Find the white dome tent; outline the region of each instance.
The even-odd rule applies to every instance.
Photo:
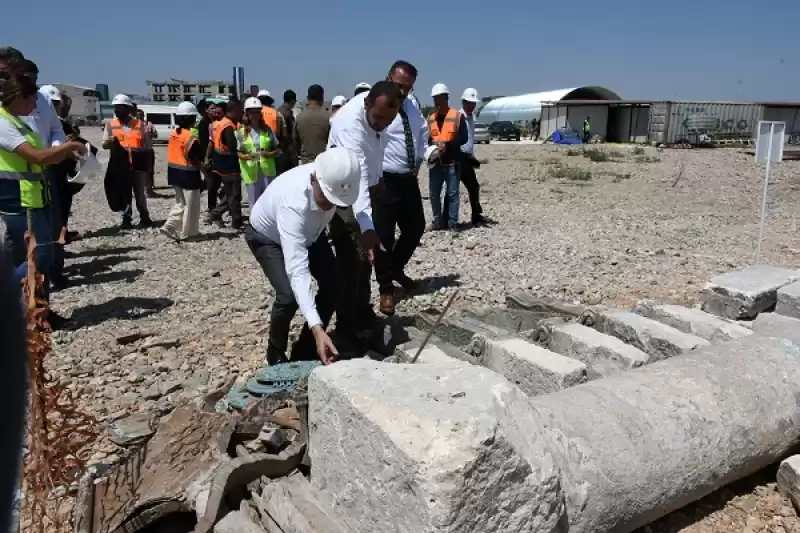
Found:
[[[514,122],[521,121],[528,122],[534,119],[541,120],[542,102],[553,102],[569,100],[621,100],[619,95],[608,89],[596,86],[581,87],[526,94],[515,96],[497,98],[487,103],[480,111],[478,116],[481,122],[487,124],[497,121],[509,121]]]

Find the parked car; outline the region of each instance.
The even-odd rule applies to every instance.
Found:
[[[474,144],[479,144],[483,143],[488,144],[490,143],[491,135],[489,129],[487,125],[482,123],[475,123],[474,140]]]
[[[521,130],[516,125],[509,121],[496,121],[491,124],[488,129],[490,134],[493,139],[504,140],[514,140],[519,141],[521,137]]]

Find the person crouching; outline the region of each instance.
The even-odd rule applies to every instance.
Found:
[[[191,102],[183,102],[177,106],[175,121],[178,127],[171,134],[168,145],[168,158],[167,181],[175,190],[175,204],[160,231],[169,238],[178,241],[196,236],[199,232],[200,200],[203,183],[200,167],[204,156],[202,148],[192,130],[197,120],[197,109]]]

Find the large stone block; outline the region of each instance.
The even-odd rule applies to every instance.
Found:
[[[794,455],[781,462],[776,477],[777,485],[780,493],[791,501],[795,509],[800,509],[800,455]]]
[[[600,322],[603,333],[614,336],[628,344],[636,347],[648,354],[651,362],[668,358],[709,345],[708,341],[697,336],[685,333],[664,324],[628,311],[618,310],[603,312]]]
[[[480,360],[488,368],[497,372],[516,385],[527,395],[531,396],[553,392],[583,383],[587,381],[587,365],[572,358],[566,357],[534,344],[518,338],[507,339],[485,339]]]
[[[564,516],[558,473],[538,441],[529,442],[535,427],[515,427],[515,434],[507,436],[499,425],[493,400],[498,392],[515,388],[501,376],[485,368],[468,365],[426,365],[386,364],[363,360],[353,360],[319,368],[310,375],[309,386],[310,452],[312,460],[312,482],[332,498],[335,511],[355,533],[485,533],[491,531],[528,532],[553,531]],[[522,458],[512,442],[527,439],[530,455],[540,457],[536,463]]]
[[[778,289],[777,296],[776,313],[793,318],[800,318],[800,282],[795,282]]]
[[[610,375],[622,371],[642,366],[649,361],[649,356],[638,348],[626,344],[618,339],[577,323],[567,323],[553,326],[548,332],[547,337],[543,342],[549,349],[562,355],[576,359],[586,364],[588,368],[588,378],[593,379]]]
[[[788,317],[774,313],[761,313],[753,323],[753,331],[757,334],[770,337],[784,338],[796,343],[800,344],[800,319]]]
[[[448,316],[443,319],[434,332],[439,337],[445,341],[459,348],[466,348],[469,346],[473,336],[479,334],[492,338],[511,336],[512,332],[503,328],[484,323],[477,319],[465,316]],[[417,317],[417,325],[419,329],[427,332],[432,328],[436,320],[436,316],[432,315],[419,314]]]
[[[436,335],[431,335],[426,346],[425,351],[430,346],[434,347],[432,351],[427,351],[427,357],[424,362],[431,362],[437,359],[443,360],[439,356],[443,354],[451,358],[463,361],[472,364],[479,364],[477,360],[471,355],[447,342]],[[406,327],[405,331],[410,340],[396,347],[395,351],[407,362],[411,360],[419,347],[424,343],[427,336],[425,332],[413,327]],[[420,359],[424,358],[422,353]]]
[[[542,320],[552,316],[552,313],[547,313],[532,311],[525,309],[504,308],[500,307],[483,306],[463,310],[462,315],[479,321],[485,324],[496,327],[515,333],[536,328]]]
[[[755,265],[741,270],[717,276],[708,282],[701,295],[702,309],[717,316],[730,319],[751,318],[777,304],[777,290],[800,279],[800,272],[783,268],[761,265]]]
[[[685,333],[691,334],[711,342],[722,342],[751,335],[752,330],[743,326],[707,313],[699,309],[667,304],[662,304],[651,301],[642,301],[637,304],[632,312],[662,323]]]

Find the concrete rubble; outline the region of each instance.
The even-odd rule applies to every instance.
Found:
[[[507,298],[507,308],[476,307],[447,315],[432,336],[427,334],[437,315],[418,315],[418,329],[393,323],[394,353],[384,361],[360,359],[317,368],[295,392],[269,395],[240,413],[213,413],[211,408],[222,396],[215,390],[203,402],[179,408],[156,428],[136,417],[115,421],[116,437],[130,446],[149,439],[122,467],[81,489],[78,533],[110,532],[123,524],[130,533],[196,514],[193,533],[351,533],[515,532],[526,533],[628,533],[785,457],[800,440],[795,398],[800,396],[800,319],[793,316],[794,271],[758,266],[715,278],[704,295],[704,310],[645,300],[628,310],[570,304],[517,292]],[[797,505],[800,497],[800,455],[783,462],[778,472],[778,488]],[[757,318],[746,326],[732,316]],[[417,364],[408,364],[424,343]],[[133,483],[122,481],[138,470]],[[776,313],[763,313],[777,302]]]
[[[776,313],[793,318],[800,318],[800,282],[795,282],[782,287],[777,292],[777,296]]]
[[[758,313],[768,310],[777,304],[777,292],[780,288],[800,280],[800,271],[764,265],[756,265],[737,271],[721,275],[714,278],[706,285],[701,296],[703,310],[721,317],[731,319],[754,318]]]

